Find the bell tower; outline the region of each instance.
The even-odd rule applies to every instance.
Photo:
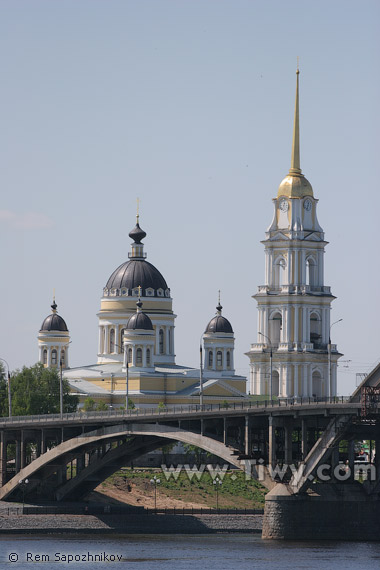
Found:
[[[258,287],[258,291],[254,297],[257,301],[258,319],[258,338],[247,354],[250,359],[250,394],[284,397],[330,397],[337,395],[337,360],[341,355],[331,343],[330,336],[331,327],[330,322],[331,304],[335,297],[331,293],[330,287],[324,284],[324,256],[326,243],[323,230],[317,220],[317,200],[314,196],[312,186],[302,173],[300,164],[299,123],[299,70],[297,69],[296,93],[291,165],[289,172],[279,186],[277,197],[273,199],[274,215],[263,242],[265,249],[265,284]]]

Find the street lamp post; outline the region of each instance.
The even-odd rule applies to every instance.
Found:
[[[12,407],[11,390],[10,375],[9,366],[6,360],[2,358],[0,358],[0,360],[6,364],[7,368],[8,389],[8,407],[9,417],[12,417]]]
[[[270,399],[272,402],[273,394],[273,355],[272,342],[270,338],[266,335],[260,332],[257,333],[262,336],[268,340],[270,344]]]
[[[69,342],[62,346],[60,350],[60,417],[62,420],[63,416],[63,367],[62,352],[62,348],[66,348],[72,341],[69,341]]]
[[[25,489],[29,482],[29,481],[27,478],[23,480],[21,478],[19,481],[19,485],[21,486],[23,493],[23,504],[22,513],[24,514],[25,496]]]
[[[156,474],[150,481],[151,484],[154,485],[154,509],[156,512],[157,500],[156,492],[157,490],[157,485],[160,484],[160,479],[156,477]]]
[[[222,480],[219,479],[219,477],[216,477],[213,481],[213,485],[215,486],[216,492],[216,510],[218,510],[219,509],[218,498],[219,487],[222,485]]]
[[[202,334],[200,341],[200,405],[202,409],[203,401],[203,358],[202,339],[203,335]]]
[[[331,398],[332,386],[332,376],[331,355],[331,330],[334,325],[342,321],[343,319],[341,318],[331,324],[329,329],[328,350],[328,392],[327,396]]]

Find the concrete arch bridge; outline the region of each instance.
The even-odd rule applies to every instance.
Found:
[[[136,410],[125,412],[97,412],[56,415],[4,418],[0,422],[0,500],[20,500],[23,495],[29,500],[75,500],[83,497],[111,474],[143,454],[163,446],[170,440],[196,445],[238,468],[249,472],[271,491],[276,482],[269,470],[277,464],[303,465],[302,476],[295,480],[291,470],[283,477],[292,494],[302,493],[308,488],[321,461],[336,460],[337,443],[343,436],[352,440],[365,434],[377,439],[377,433],[360,422],[361,404],[344,399],[319,401],[249,402],[226,409],[216,405],[181,407],[163,410]],[[258,472],[258,460],[263,462]],[[28,478],[28,485],[23,483]]]

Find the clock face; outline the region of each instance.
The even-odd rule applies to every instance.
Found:
[[[305,199],[303,206],[306,211],[310,211],[312,207],[312,203],[311,200],[307,199],[306,201]]]
[[[279,207],[282,212],[286,212],[288,209],[289,205],[287,201],[283,199],[280,203],[279,206]]]

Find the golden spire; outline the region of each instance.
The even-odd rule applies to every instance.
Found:
[[[298,56],[297,58],[297,67],[296,74],[297,78],[296,85],[295,113],[294,120],[293,139],[292,150],[291,163],[291,167],[288,173],[292,175],[302,174],[300,163],[300,156],[299,133],[299,75]]]

